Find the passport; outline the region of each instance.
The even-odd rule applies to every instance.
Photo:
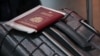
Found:
[[[25,28],[30,28],[30,29],[33,29],[31,33],[34,32],[37,32],[40,31],[48,26],[58,21],[61,19],[65,16],[65,13],[51,8],[50,8],[40,5],[22,14],[23,14],[15,18],[15,19],[12,20],[15,24],[13,24],[14,27],[13,28],[15,28],[15,27],[18,29],[19,28],[19,26],[16,26],[16,24],[21,26],[20,27],[22,27],[23,28],[22,31],[24,31],[23,29],[25,29]],[[28,31],[28,29],[26,30],[25,31]],[[29,30],[30,32],[31,30]],[[9,25],[12,26],[12,25]],[[22,26],[24,26],[22,27]],[[10,23],[11,24],[11,23]],[[24,27],[24,28],[23,27]]]

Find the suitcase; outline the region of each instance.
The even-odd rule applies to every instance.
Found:
[[[94,28],[90,26],[85,22],[81,16],[80,16],[75,12],[65,8],[61,11],[66,12],[66,17],[57,22],[50,26],[44,29],[40,32],[36,33],[28,34],[24,32],[18,31],[7,26],[2,23],[0,25],[0,52],[2,56],[93,56],[97,55],[95,56],[100,56],[100,43],[99,43],[100,41],[99,34]]]

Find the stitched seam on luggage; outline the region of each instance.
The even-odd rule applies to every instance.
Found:
[[[22,43],[26,38],[25,37],[19,42],[18,43],[14,48],[11,53],[14,53],[15,49],[20,45],[21,45],[21,41]],[[10,36],[11,36],[11,35],[10,34]],[[16,39],[16,41],[17,41],[17,40]]]
[[[55,54],[55,51],[46,43],[40,38],[40,40],[44,42]]]
[[[41,46],[46,42],[43,42],[38,46],[29,38],[28,40],[36,46],[38,47],[35,48],[36,49],[32,51],[29,56],[33,56],[32,55],[38,48],[45,56],[49,56],[45,54],[43,50],[40,49],[40,45]]]
[[[79,25],[75,30],[76,31],[83,25]]]
[[[32,55],[37,49],[39,49],[40,46],[44,44],[44,42],[42,43],[33,50],[29,55],[29,56],[33,56]],[[33,42],[32,41],[32,43],[33,43]],[[44,52],[44,54],[45,54],[45,53]]]
[[[21,40],[21,42],[15,46],[15,48],[12,50],[12,52],[11,52],[12,55],[17,47],[18,45],[21,45],[24,49],[27,50],[25,47],[23,47],[23,45],[20,44],[25,38]],[[8,35],[12,37],[12,35],[11,34]],[[9,33],[11,33],[11,29]],[[15,39],[17,41],[15,38],[12,38]],[[29,53],[29,52],[27,51]],[[13,36],[14,37],[14,36]],[[6,38],[5,38],[6,39]]]
[[[11,31],[10,29],[10,31],[6,30],[6,29],[1,23],[1,25],[7,33],[8,34],[6,34],[1,42],[0,47],[0,52],[2,47],[2,46],[4,42],[7,37],[7,35],[9,35]],[[8,31],[9,32],[7,32],[7,31]]]
[[[53,55],[57,54],[57,55],[61,56],[50,46],[48,46],[50,45],[46,42],[40,37],[40,40],[44,42],[54,53]],[[57,49],[61,51],[57,46],[47,38],[45,39],[49,41],[49,43],[50,43],[54,45],[56,47],[57,47]]]
[[[69,14],[64,17],[63,21],[66,23],[67,23],[67,18],[70,16],[68,15],[72,15],[70,14],[74,12],[72,10]],[[63,9],[67,14],[67,11],[66,10],[68,9]]]

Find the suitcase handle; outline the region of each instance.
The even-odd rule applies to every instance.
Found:
[[[85,20],[81,20],[80,23],[81,23],[92,31],[97,35],[100,36],[99,32],[93,27],[86,23]],[[93,38],[94,37],[90,37],[90,39],[89,37],[87,41],[90,42]]]
[[[76,42],[78,45],[84,49],[87,49],[88,46],[90,49],[91,45],[92,44],[88,43],[84,38],[83,40],[83,37],[74,31],[70,26],[65,24],[61,21],[60,21],[55,24],[54,25],[54,26],[63,32]]]
[[[80,22],[87,27],[93,31],[97,33],[97,30],[95,29],[84,21],[85,20],[81,20]]]

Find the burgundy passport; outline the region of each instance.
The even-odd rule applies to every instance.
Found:
[[[23,25],[27,27],[29,27],[35,29],[37,31],[39,31],[48,26],[59,20],[64,17],[65,13],[60,11],[49,8],[48,8],[44,6],[39,5],[39,7],[38,5],[35,9],[34,7],[32,12],[31,10],[31,12],[27,14],[27,13],[26,11],[26,15],[25,15],[22,17],[16,20],[15,19],[15,23]]]

